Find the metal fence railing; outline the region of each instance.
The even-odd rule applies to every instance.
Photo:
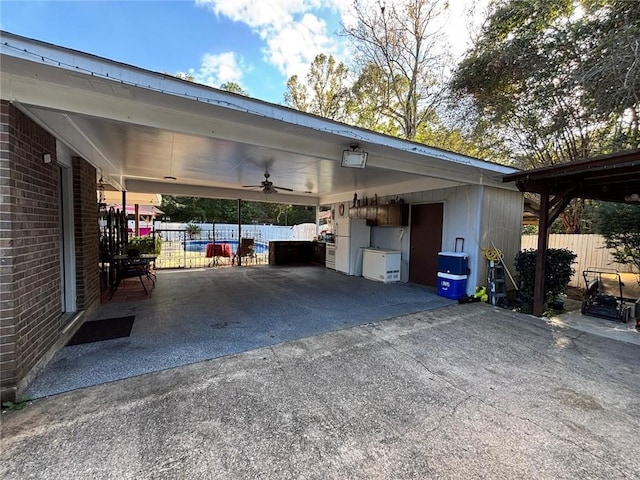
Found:
[[[241,227],[241,235],[238,235],[238,225],[209,225],[210,229],[199,228],[171,229],[164,229],[156,230],[162,241],[161,253],[156,260],[155,266],[159,269],[184,268],[197,268],[227,266],[237,263],[236,255],[238,251],[239,239],[253,239],[253,248],[244,252],[241,260],[243,265],[251,265],[268,264],[268,252],[269,242],[275,238],[266,238],[265,231],[251,225]]]

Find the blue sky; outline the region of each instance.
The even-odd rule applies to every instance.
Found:
[[[154,0],[120,1],[0,0],[0,25],[2,30],[155,71],[171,73],[191,73],[200,82],[216,87],[225,82],[232,81],[238,83],[253,97],[281,104],[287,78],[295,73],[304,77],[309,64],[318,53],[329,53],[344,61],[349,57],[342,38],[337,35],[340,20],[346,13],[351,0]],[[464,26],[459,13],[453,12],[448,29],[455,41],[464,43]],[[452,7],[459,9],[471,0],[451,0]]]

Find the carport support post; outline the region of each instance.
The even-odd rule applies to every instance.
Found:
[[[544,311],[544,296],[545,264],[548,241],[549,207],[549,193],[542,193],[540,197],[540,207],[539,222],[538,243],[536,261],[533,309],[533,314],[539,317],[543,315]]]
[[[139,230],[139,204],[136,203],[134,206],[135,227],[135,236],[139,236],[140,235]]]
[[[128,244],[128,219],[126,207],[126,190],[122,190],[122,210],[125,220],[126,224],[126,228],[127,234],[126,239],[123,239],[125,245]]]
[[[237,265],[241,267],[241,250],[240,252],[241,244],[241,199],[238,199],[237,204],[237,211],[238,233],[238,244],[236,253],[237,261]]]

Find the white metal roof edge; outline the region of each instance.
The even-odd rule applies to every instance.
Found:
[[[151,71],[100,57],[91,54],[20,36],[4,31],[0,31],[0,54],[12,56],[106,79],[166,94],[179,96],[221,107],[232,109],[300,126],[333,134],[364,143],[376,144],[426,157],[439,159],[501,174],[507,174],[517,172],[515,168],[502,165],[364,129],[295,110],[285,106],[270,103],[180,79],[169,75]]]

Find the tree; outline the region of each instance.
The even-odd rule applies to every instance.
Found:
[[[195,77],[191,74],[180,72],[173,75],[176,77],[186,81],[195,82]],[[167,74],[170,75],[172,74]]]
[[[612,254],[616,262],[623,264],[632,265],[640,274],[640,205],[601,202],[598,207],[597,224],[599,233],[605,238],[605,247],[613,250]]]
[[[444,72],[444,53],[442,48],[441,35],[436,25],[447,7],[447,3],[440,0],[405,0],[401,2],[390,2],[389,6],[379,0],[373,9],[369,2],[355,0],[354,7],[355,24],[351,25],[343,24],[341,33],[350,39],[356,52],[356,59],[369,82],[375,78],[380,112],[396,124],[400,136],[412,140],[416,137],[419,126],[433,116],[442,97],[439,82]]]
[[[637,121],[638,101],[637,74],[640,67],[632,61],[635,54],[625,56],[626,62],[616,79],[607,74],[619,56],[614,50],[624,47],[638,53],[639,3],[613,0],[497,0],[475,46],[457,68],[451,86],[454,93],[471,95],[480,114],[491,120],[490,124],[508,138],[521,167],[529,168],[568,162],[624,148],[640,147]],[[578,233],[584,202],[578,198],[560,215],[566,233]],[[624,26],[625,32],[621,37],[615,33],[618,26]]]
[[[368,64],[361,71],[351,90],[351,96],[348,105],[349,117],[355,125],[375,131],[395,136],[400,136],[400,130],[396,122],[386,115],[385,100],[387,93],[386,85],[384,80],[385,76],[383,72],[374,64]]]
[[[621,0],[592,0],[586,2],[587,14],[584,22],[579,25],[582,34],[589,39],[589,49],[588,60],[583,72],[586,94],[593,108],[604,115],[608,115],[612,118],[614,133],[612,141],[614,148],[621,149],[640,146],[639,124],[640,118],[640,2]]]
[[[176,197],[168,195],[163,195],[160,209],[164,212],[163,218],[169,217],[172,221],[181,222],[191,222],[206,221],[206,215],[203,209],[197,205],[197,200],[193,197]]]
[[[228,223],[233,224],[237,223],[237,200],[204,198],[163,195],[161,209],[164,213],[163,217],[175,222],[187,222]],[[261,223],[281,225],[285,224],[290,225],[310,222],[315,224],[315,207],[261,202],[248,202],[242,202],[241,215],[241,222],[245,224]]]
[[[345,121],[347,114],[347,104],[350,93],[346,82],[350,71],[342,62],[338,63],[332,55],[327,56],[321,53],[315,57],[306,76],[306,82],[301,82],[296,74],[287,80],[287,90],[284,95],[284,100],[286,104],[301,111],[315,114],[327,118],[339,121]]]
[[[220,89],[223,90],[245,96],[248,96],[248,93],[238,84],[232,81],[221,84]]]
[[[337,64],[333,56],[322,54],[316,56],[303,82],[296,75],[288,78],[285,102],[296,109],[390,135],[410,139],[433,146],[504,163],[509,159],[501,138],[475,127],[475,122],[482,123],[482,115],[469,115],[469,108],[462,108],[459,99],[448,100],[443,90],[446,52],[437,24],[448,6],[446,0],[404,0],[401,4],[396,2],[385,5],[379,0],[371,10],[371,1],[354,3],[354,24],[343,28],[343,34],[349,37],[357,54],[350,70],[343,64]],[[356,72],[355,82],[351,83],[349,71]]]

